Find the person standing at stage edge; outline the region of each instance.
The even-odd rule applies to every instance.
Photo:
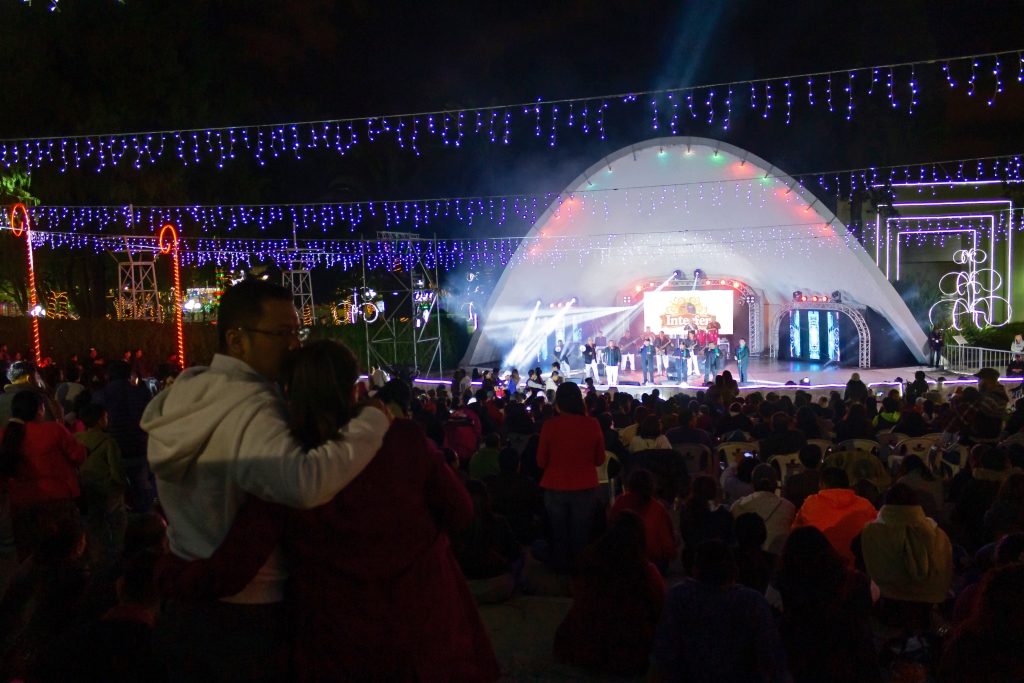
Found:
[[[747,347],[745,339],[740,339],[738,347],[735,354],[739,376],[739,382],[742,384],[748,382],[747,370],[749,362],[749,348]]]
[[[722,368],[722,353],[718,348],[716,342],[709,340],[705,353],[705,382],[713,382],[718,372]]]
[[[622,364],[621,368],[624,373],[628,364],[632,372],[636,372],[636,361],[633,347],[635,342],[631,339],[631,331],[627,328],[618,343],[622,358]]]
[[[609,340],[606,355],[606,366],[607,384],[609,387],[618,386],[618,377],[619,365],[622,359],[622,355],[614,340]]]
[[[582,353],[584,364],[584,377],[592,377],[595,383],[599,383],[599,372],[597,358],[597,351],[592,337],[588,337],[587,342]]]
[[[325,444],[309,450],[291,432],[287,406],[277,386],[288,352],[301,346],[302,329],[291,291],[264,280],[246,280],[226,290],[220,301],[217,323],[219,349],[210,366],[187,369],[172,386],[149,402],[140,424],[148,434],[148,456],[168,525],[169,552],[184,560],[208,559],[225,538],[239,510],[249,496],[297,508],[312,508],[327,503],[363,470],[381,446],[391,418],[382,402],[373,402]],[[275,551],[241,592],[210,605],[168,599],[154,630],[154,646],[170,668],[171,680],[224,680],[226,672],[238,679],[282,679],[286,662],[286,638],[283,604],[287,574],[281,555]]]
[[[642,382],[645,384],[649,383],[654,385],[654,380],[655,356],[656,352],[652,338],[648,336],[644,338],[644,343],[639,352],[643,377]]]
[[[939,327],[935,326],[930,332],[928,341],[929,351],[929,367],[941,367],[942,361],[941,355],[944,344],[944,335]]]

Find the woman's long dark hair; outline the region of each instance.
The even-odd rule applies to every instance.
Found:
[[[637,468],[630,475],[628,481],[627,489],[636,497],[641,509],[645,509],[652,499],[655,487],[655,480],[653,474],[648,470],[641,468]]]
[[[44,399],[37,392],[30,390],[23,390],[14,395],[11,405],[12,418],[22,421],[11,420],[4,430],[3,436],[0,442],[0,476],[7,477],[14,476],[18,465],[24,455],[24,443],[26,432],[26,423],[34,420]]]
[[[560,414],[564,414],[587,415],[587,411],[580,388],[576,383],[566,382],[557,387],[555,398],[555,404]]]
[[[634,512],[624,511],[617,515],[606,534],[602,537],[586,552],[581,560],[582,575],[594,579],[606,597],[643,599],[648,589],[645,527],[642,518]]]
[[[343,344],[330,340],[320,340],[308,344],[292,353],[288,360],[285,374],[289,399],[292,431],[305,447],[313,448],[333,438],[341,428],[351,420],[354,409],[353,388],[358,378],[358,365],[352,352]]]
[[[711,514],[709,504],[718,498],[718,483],[711,477],[704,474],[695,478],[691,487],[691,493],[684,505],[685,518],[696,528],[701,525],[707,517]]]
[[[796,413],[796,428],[801,431],[807,439],[816,439],[821,437],[820,429],[814,412],[810,406],[804,405],[799,408]]]

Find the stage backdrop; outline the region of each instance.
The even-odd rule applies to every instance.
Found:
[[[670,336],[682,334],[684,328],[688,325],[694,328],[708,327],[709,323],[716,322],[721,326],[719,333],[723,335],[733,335],[734,295],[733,290],[712,290],[696,291],[665,291],[645,293],[643,305],[644,315],[644,325],[656,333],[663,330]]]

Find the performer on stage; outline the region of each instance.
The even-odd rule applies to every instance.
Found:
[[[671,340],[662,329],[655,338],[655,342],[657,363],[657,371],[667,378],[668,370],[668,362],[673,344]]]
[[[605,358],[605,349],[607,346],[607,340],[602,330],[598,330],[597,335],[594,340],[594,345],[597,350],[597,357],[598,363],[606,363]]]
[[[571,346],[564,346],[562,340],[558,340],[552,354],[553,359],[560,364],[562,373],[560,373],[562,377],[567,377],[571,376],[571,369],[569,359],[571,352]]]
[[[626,372],[626,365],[628,364],[633,372],[637,371],[634,350],[635,341],[631,339],[631,334],[629,329],[627,328],[618,343],[622,358],[622,363],[621,367],[622,371]]]
[[[644,384],[648,383],[653,384],[655,377],[654,372],[656,351],[651,337],[645,337],[644,344],[639,351],[641,363],[643,379]]]
[[[622,359],[622,355],[614,340],[609,340],[606,355],[606,364],[607,386],[618,386],[618,377],[619,365]]]
[[[735,357],[737,362],[740,385],[748,382],[747,370],[749,361],[749,348],[747,347],[745,339],[740,339],[738,347],[735,353]]]
[[[595,383],[599,383],[599,377],[597,357],[597,352],[594,343],[594,338],[589,337],[582,353],[584,365],[584,377],[592,377]]]
[[[696,336],[696,332],[692,330],[688,332],[687,337],[683,342],[687,374],[687,379],[691,376],[700,376],[700,369],[698,357],[698,344]]]
[[[714,380],[717,375],[718,371],[722,369],[722,355],[715,342],[709,342],[705,352],[705,370],[704,377],[706,383]]]

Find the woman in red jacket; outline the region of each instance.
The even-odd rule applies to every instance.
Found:
[[[289,613],[295,677],[307,681],[415,680],[420,681],[495,681],[501,672],[466,581],[450,549],[447,530],[465,528],[473,514],[472,500],[459,480],[413,420],[395,418],[379,451],[363,472],[327,504],[308,511],[293,510],[251,498],[241,507],[225,540],[209,559],[187,562],[169,554],[162,563],[157,580],[163,593],[180,600],[207,600],[234,595],[245,587],[279,544],[286,556],[292,581],[286,602]],[[289,375],[288,392],[294,433],[310,448],[330,438],[352,416],[357,366],[351,351],[336,342],[324,341],[309,344],[296,352]],[[407,413],[411,390],[399,380],[389,382],[377,397]]]
[[[75,500],[80,494],[76,469],[86,460],[87,449],[73,438],[60,419],[54,422],[44,422],[45,404],[43,397],[34,391],[25,390],[15,394],[11,405],[12,417],[6,427],[0,431],[0,477],[7,479],[8,497],[15,541],[19,560],[23,560],[33,553],[42,540],[47,529],[62,519],[78,520],[79,512]]]
[[[577,384],[567,382],[558,387],[555,397],[555,405],[558,415],[544,423],[541,431],[537,457],[538,466],[545,470],[540,485],[545,493],[545,504],[552,527],[552,563],[556,571],[570,573],[589,542],[597,500],[595,491],[598,485],[597,468],[604,463],[606,455],[603,434],[597,420],[588,416],[581,390]]]

